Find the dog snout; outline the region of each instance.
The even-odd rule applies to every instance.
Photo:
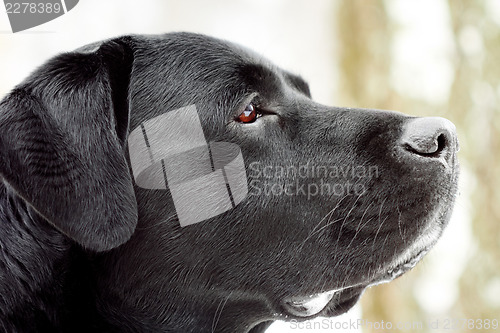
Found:
[[[402,137],[402,144],[406,151],[412,154],[427,158],[439,158],[443,157],[448,161],[451,156],[459,150],[458,142],[455,125],[450,121],[444,118],[438,117],[424,117],[422,118],[414,118],[405,124],[404,131]]]

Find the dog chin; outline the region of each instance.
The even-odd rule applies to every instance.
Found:
[[[421,250],[412,256],[396,264],[390,266],[373,280],[365,284],[336,289],[306,296],[295,296],[286,298],[282,303],[282,307],[287,317],[291,317],[306,320],[317,316],[334,317],[345,313],[355,305],[366,288],[391,281],[402,275],[413,268],[426,254],[428,250]]]
[[[287,317],[292,317],[298,319],[310,319],[317,316],[322,316],[331,317],[340,315],[348,311],[355,305],[366,288],[392,281],[410,270],[424,257],[440,236],[441,230],[438,228],[430,228],[416,240],[401,254],[394,259],[392,263],[386,266],[370,281],[364,283],[305,296],[294,296],[283,299],[282,307]]]

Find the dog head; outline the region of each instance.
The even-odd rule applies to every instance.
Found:
[[[214,329],[218,331],[244,332],[261,321],[339,315],[354,305],[366,287],[394,279],[413,267],[435,243],[448,222],[456,192],[458,173],[458,143],[453,124],[443,118],[416,118],[389,111],[329,107],[313,102],[305,80],[279,68],[254,53],[224,41],[193,34],[178,33],[159,36],[133,36],[104,41],[52,59],[3,100],[0,111],[1,176],[48,221],[82,247],[98,253],[94,263],[99,268],[95,276],[102,313],[140,329],[140,322],[156,329],[176,327],[186,332]]]

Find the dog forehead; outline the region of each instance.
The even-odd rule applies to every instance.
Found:
[[[173,58],[177,60],[182,59],[186,62],[208,65],[217,65],[261,62],[260,55],[241,45],[229,41],[195,33],[179,32],[181,33],[169,33],[161,35],[138,35],[134,36],[136,47],[136,55],[147,57],[150,61],[170,62]],[[175,64],[181,65],[179,62]]]
[[[170,110],[196,104],[202,110],[207,110],[207,105],[217,105],[217,109],[230,109],[252,92],[272,93],[278,90],[284,81],[282,77],[284,73],[264,58],[255,54],[239,45],[205,36],[181,33],[156,36],[140,36],[135,40],[136,46],[134,63],[129,86],[131,113],[131,125],[135,125],[136,119],[140,122]]]
[[[219,75],[228,74],[234,78],[233,74],[240,74],[237,78],[245,81],[251,84],[259,84],[265,81],[277,84],[279,80],[280,82],[291,86],[307,96],[310,96],[309,84],[300,76],[282,69],[265,57],[251,49],[239,44],[224,40],[208,36],[191,33],[171,33],[163,35],[156,43],[167,45],[168,49],[160,53],[167,61],[171,52],[181,57],[186,57],[186,64],[195,59],[195,64],[205,68],[211,68],[215,75]],[[231,78],[225,78],[229,83]],[[228,68],[231,71],[223,71]],[[259,88],[270,88],[268,86]],[[170,47],[173,42],[174,47]],[[181,64],[182,60],[177,62]]]
[[[176,72],[187,81],[194,79],[204,79],[206,83],[217,80],[219,74],[221,79],[229,79],[234,78],[234,74],[241,73],[247,74],[249,68],[261,77],[269,77],[283,74],[283,71],[263,56],[246,47],[236,43],[212,37],[190,33],[169,33],[169,34],[150,36],[139,36],[137,40],[136,60],[141,66],[141,70],[145,70],[147,65],[153,67],[159,75],[170,75]]]

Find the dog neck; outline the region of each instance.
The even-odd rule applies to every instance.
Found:
[[[80,268],[76,272],[75,260],[81,263],[79,251],[67,238],[44,219],[6,184],[0,179],[0,265],[1,269],[0,288],[0,307],[2,311],[0,315],[0,331],[7,332],[48,331],[57,331],[62,327],[67,327],[78,322],[78,318],[74,316],[76,306],[83,313],[76,316],[81,317],[88,314],[88,310],[82,308],[83,304],[88,304],[80,296],[88,294],[86,283],[75,283],[77,276],[80,281],[86,281],[81,275],[85,269]]]
[[[264,314],[262,302],[255,299],[251,300],[244,297],[216,295],[212,293],[194,293],[186,292],[181,295],[175,292],[179,288],[172,286],[172,292],[167,302],[163,302],[163,307],[158,303],[152,308],[130,304],[114,292],[110,293],[107,287],[99,297],[99,315],[107,320],[105,327],[107,331],[116,332],[163,332],[208,333],[214,332],[221,333],[263,333],[271,323],[273,318],[269,318],[269,315]],[[148,301],[155,303],[154,295]]]
[[[189,295],[189,291],[181,286],[172,286],[172,290],[184,289],[185,295],[171,295],[170,304],[178,304],[178,309],[169,309],[168,319],[156,321],[152,318],[145,318],[143,313],[139,314],[135,308],[125,311],[126,306],[117,296],[108,292],[120,287],[109,281],[110,285],[104,288],[94,278],[95,265],[99,266],[99,262],[109,264],[108,260],[93,262],[93,254],[85,252],[42,217],[8,185],[0,181],[0,265],[2,269],[0,283],[0,310],[0,331],[11,332],[40,331],[56,331],[62,328],[66,331],[79,332],[102,330],[113,332],[127,332],[132,328],[139,332],[147,332],[153,329],[186,332],[249,332],[254,333],[263,332],[270,322],[262,322],[265,311],[262,307],[263,301],[235,295],[210,294],[211,301],[202,292]],[[190,304],[189,309],[182,309],[181,304]],[[96,287],[102,291],[95,294]]]

